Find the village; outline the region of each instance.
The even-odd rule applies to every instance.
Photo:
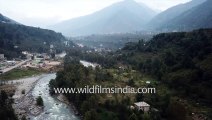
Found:
[[[63,59],[65,57],[66,53],[64,52],[60,54],[37,53],[31,53],[27,51],[24,51],[21,53],[27,57],[24,59],[19,59],[7,60],[7,58],[3,55],[5,54],[0,54],[0,72],[1,76],[0,81],[0,90],[3,90],[7,92],[14,100],[13,108],[15,109],[15,113],[17,114],[19,119],[22,119],[23,116],[27,116],[27,114],[36,115],[40,114],[42,111],[42,107],[36,106],[36,99],[32,96],[32,91],[37,82],[42,78],[42,74],[55,72],[56,71],[62,69]],[[5,77],[3,76],[9,76],[9,78]],[[29,74],[27,76],[27,73],[31,73]],[[10,78],[14,78],[15,79],[10,79]]]
[[[46,71],[50,71],[53,70],[54,66],[56,66],[61,65],[62,61],[62,59],[65,55],[65,53],[63,53],[52,56],[46,53],[41,53],[43,54],[37,53],[32,53],[26,51],[22,52],[26,57],[26,59],[19,59],[7,60],[4,56],[4,54],[0,54],[0,74],[2,74],[10,71],[16,68],[23,69],[31,68],[38,69]]]

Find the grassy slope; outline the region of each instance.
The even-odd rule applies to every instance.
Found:
[[[29,76],[41,74],[42,72],[38,70],[34,69],[20,70],[22,69],[16,69],[12,70],[4,74],[0,75],[0,80],[9,80],[18,79]]]

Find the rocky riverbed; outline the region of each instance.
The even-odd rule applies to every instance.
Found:
[[[79,117],[76,116],[76,112],[68,101],[61,95],[56,98],[49,95],[49,82],[51,79],[55,79],[56,75],[55,73],[52,74],[45,74],[37,76],[26,78],[23,79],[10,81],[12,83],[16,86],[16,91],[13,97],[14,98],[14,102],[13,107],[19,119],[21,119],[24,115],[27,119],[34,120],[79,120]],[[44,103],[44,107],[40,107],[36,105],[36,98],[39,96],[43,97],[42,98]]]
[[[39,80],[46,75],[38,75],[40,76],[31,77],[18,80],[13,80],[13,83],[17,83],[15,84],[16,88],[16,91],[13,97],[14,101],[13,107],[19,119],[21,119],[24,115],[27,118],[29,118],[29,115],[37,116],[38,115],[42,112],[43,108],[36,105],[36,100],[34,96],[32,95],[32,91],[36,85]]]

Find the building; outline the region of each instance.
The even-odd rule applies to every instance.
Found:
[[[138,102],[134,103],[135,108],[138,110],[142,110],[144,112],[148,112],[150,109],[150,105],[145,102],[141,101],[143,102]]]
[[[16,61],[7,61],[7,65],[12,66],[14,66],[16,63]]]

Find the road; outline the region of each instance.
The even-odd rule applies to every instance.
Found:
[[[3,73],[5,73],[20,66],[24,64],[29,61],[31,61],[29,59],[24,61],[23,61],[15,65],[8,68],[5,68],[3,71],[2,69]]]

